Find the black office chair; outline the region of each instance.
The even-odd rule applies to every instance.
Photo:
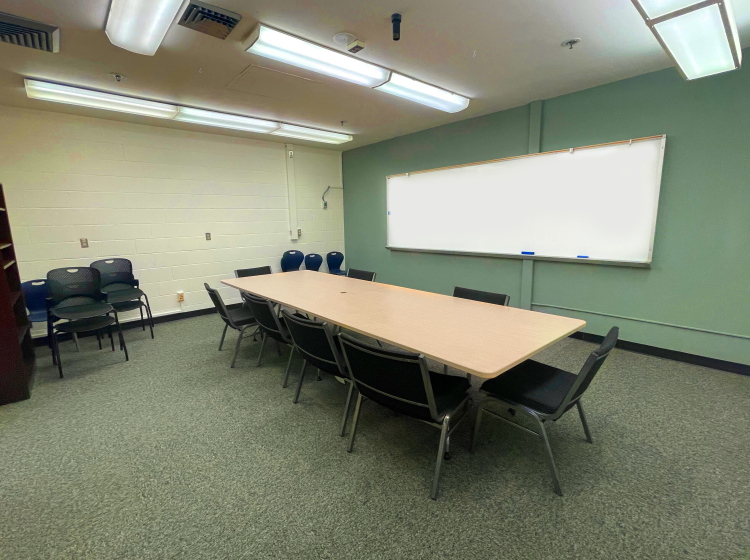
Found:
[[[262,266],[253,268],[241,269],[235,270],[235,275],[237,278],[248,277],[263,275],[272,274],[271,266]]]
[[[443,459],[449,459],[450,437],[470,411],[472,401],[468,394],[470,383],[462,377],[448,376],[428,370],[426,359],[423,355],[396,350],[386,350],[361,341],[343,333],[338,335],[341,342],[347,368],[359,393],[352,424],[348,451],[352,451],[363,398],[368,398],[390,409],[423,421],[441,430],[441,434],[431,494],[432,500],[437,498],[440,471]]]
[[[453,297],[498,305],[505,306],[509,305],[510,298],[507,294],[502,294],[465,288],[454,286]],[[444,364],[444,373],[448,374],[448,368],[447,364]],[[467,379],[471,380],[471,375],[467,373],[466,375]]]
[[[289,370],[294,352],[294,345],[284,320],[280,318],[274,308],[274,304],[269,300],[260,297],[253,294],[245,293],[245,303],[257,320],[261,336],[261,347],[257,363],[258,368],[261,364],[261,361],[266,340],[270,337],[275,341],[277,348],[277,353],[281,356],[281,345],[289,345],[291,349],[287,365],[284,376],[285,381],[287,379]]]
[[[91,267],[99,270],[101,277],[101,291],[106,297],[107,302],[119,313],[123,313],[136,310],[140,311],[142,328],[145,332],[144,308],[147,314],[151,337],[154,338],[153,319],[147,295],[139,287],[139,282],[132,273],[132,264],[130,260],[123,258],[112,258],[95,261],[91,263]]]
[[[306,319],[282,309],[282,315],[288,328],[294,344],[294,349],[303,357],[304,361],[297,388],[293,401],[296,405],[298,401],[305,374],[306,367],[309,364],[323,372],[342,378],[350,385],[344,409],[339,435],[344,436],[354,386],[346,369],[338,340],[327,323]],[[287,373],[283,386],[286,387],[289,373]]]
[[[60,379],[63,375],[58,334],[74,334],[90,332],[96,332],[100,350],[102,348],[101,340],[104,329],[108,331],[113,351],[115,350],[111,327],[114,323],[117,327],[121,350],[123,350],[127,362],[129,358],[116,310],[108,303],[104,302],[104,295],[100,292],[101,279],[98,269],[87,267],[78,268],[60,268],[49,271],[47,276],[52,326],[51,332],[52,338],[53,363],[57,363]]]
[[[509,305],[510,298],[508,295],[491,292],[477,290],[455,286],[454,288],[453,297],[498,305],[505,306]]]
[[[480,389],[486,396],[478,410],[472,443],[472,454],[475,449],[483,412],[487,412],[496,417],[512,425],[541,438],[546,452],[548,464],[556,493],[562,497],[562,492],[553,456],[544,424],[548,421],[555,421],[571,408],[577,407],[586,437],[587,442],[592,443],[591,435],[580,399],[618,341],[619,327],[612,327],[600,346],[592,352],[577,375],[533,360],[527,360],[496,378],[486,381]],[[488,402],[496,402],[513,415],[520,413],[531,418],[539,428],[538,433],[485,408]]]
[[[350,278],[358,279],[368,281],[374,281],[377,273],[373,272],[355,269],[350,268],[347,272],[346,276]]]
[[[212,288],[206,283],[203,284],[208,293],[219,315],[225,323],[225,326],[220,340],[219,351],[221,351],[227,330],[230,327],[239,332],[232,361],[230,367],[234,368],[239,349],[246,329],[257,325],[257,322],[250,309],[244,306],[229,310],[224,303],[218,291]]]

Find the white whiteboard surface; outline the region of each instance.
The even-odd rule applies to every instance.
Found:
[[[643,265],[651,263],[666,135],[629,141],[393,176],[387,177],[387,248],[394,249],[525,257],[524,253],[534,253],[530,257]]]

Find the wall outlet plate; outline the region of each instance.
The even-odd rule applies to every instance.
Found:
[[[89,243],[87,238],[80,238],[80,242],[81,248],[89,248]]]
[[[184,292],[180,291],[181,292],[177,292],[177,301],[180,302],[184,302]]]
[[[302,235],[302,230],[301,228],[297,230],[298,237]]]
[[[205,237],[207,241],[210,241],[211,239],[211,233],[205,233]]]

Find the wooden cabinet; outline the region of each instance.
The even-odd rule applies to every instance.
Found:
[[[35,364],[34,344],[31,335],[20,278],[2,185],[0,185],[0,264],[2,268],[0,275],[0,405],[30,398],[30,390]]]

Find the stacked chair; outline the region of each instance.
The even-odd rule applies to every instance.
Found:
[[[318,271],[322,264],[323,260],[322,256],[316,253],[312,253],[304,256],[305,267],[307,270]]]
[[[100,272],[101,278],[101,292],[105,294],[108,303],[119,313],[123,313],[136,310],[140,311],[142,329],[145,331],[144,310],[145,308],[152,340],[154,337],[152,312],[146,295],[139,287],[139,282],[132,273],[132,264],[130,260],[123,258],[112,258],[93,262],[90,266]]]
[[[329,252],[326,256],[326,260],[329,271],[330,274],[339,275],[345,275],[347,271],[341,270],[341,266],[344,260],[344,256],[343,253],[337,252]]]
[[[302,252],[294,250],[287,250],[283,255],[281,261],[281,266],[282,272],[298,271],[303,262],[304,258],[304,254]]]
[[[58,365],[59,375],[63,378],[63,372],[58,337],[61,333],[74,335],[79,333],[96,332],[100,349],[102,334],[105,328],[110,336],[113,352],[115,349],[112,334],[112,325],[116,325],[120,344],[120,349],[124,351],[126,362],[129,358],[117,313],[114,307],[105,301],[105,296],[101,291],[101,281],[99,269],[87,267],[79,268],[60,268],[49,271],[47,275],[47,283],[49,298],[53,362]]]

